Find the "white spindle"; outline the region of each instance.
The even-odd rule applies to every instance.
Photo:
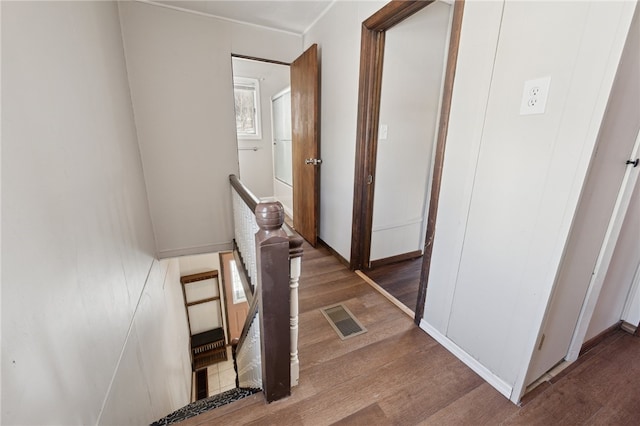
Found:
[[[236,241],[252,284],[255,288],[257,275],[255,236],[259,229],[253,212],[242,199],[234,189],[232,192],[234,216],[234,227]]]
[[[298,317],[299,312],[298,303],[298,295],[299,279],[301,271],[301,256],[297,255],[290,258],[290,280],[289,284],[290,288],[290,330],[291,348],[290,353],[291,375],[291,386],[297,386],[299,379],[298,337],[299,332],[298,327],[299,318]]]
[[[262,389],[262,374],[261,357],[260,328],[257,314],[251,325],[245,341],[236,355],[236,361],[238,368],[238,378],[240,387],[244,387]]]

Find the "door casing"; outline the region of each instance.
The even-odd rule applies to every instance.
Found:
[[[377,144],[385,37],[386,31],[434,2],[432,1],[392,1],[362,23],[360,73],[354,187],[352,233],[350,267],[354,269],[362,269],[368,266],[370,259]],[[448,125],[464,6],[464,0],[459,0],[454,3],[453,17],[447,61],[434,159],[434,165],[422,268],[414,321],[418,325],[423,315],[434,237]]]

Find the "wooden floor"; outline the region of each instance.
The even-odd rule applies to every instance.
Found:
[[[291,397],[267,405],[260,393],[185,421],[184,425],[234,424],[275,425],[411,425],[421,424],[444,425],[518,424],[559,425],[587,424],[592,425],[640,425],[640,339],[619,331],[609,337],[550,383],[543,384],[521,408],[510,402],[420,329],[414,325],[411,319],[356,275],[348,270],[324,249],[314,250],[306,245],[300,287],[300,385],[293,388]],[[339,302],[344,303],[369,331],[364,334],[342,342],[317,308]]]
[[[381,266],[363,272],[374,281],[391,295],[414,312],[416,307],[419,285],[422,263],[422,257],[414,259],[408,260]]]

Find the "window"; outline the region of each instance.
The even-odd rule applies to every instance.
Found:
[[[234,88],[235,110],[237,135],[239,139],[261,139],[260,100],[259,87],[259,83],[257,79],[235,77],[234,80]]]
[[[247,301],[237,267],[235,260],[230,261],[231,269],[232,280],[233,298],[233,303],[236,304]]]

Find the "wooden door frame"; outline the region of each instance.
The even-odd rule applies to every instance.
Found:
[[[363,269],[369,265],[370,257],[374,194],[374,179],[376,167],[377,141],[380,107],[380,100],[385,39],[386,31],[435,1],[392,1],[362,23],[358,108],[353,207],[353,215],[350,266],[353,269]],[[453,16],[442,97],[442,102],[434,162],[427,227],[418,297],[415,313],[415,323],[419,324],[423,314],[433,245],[449,117],[464,5],[464,0],[456,0],[454,4]]]

